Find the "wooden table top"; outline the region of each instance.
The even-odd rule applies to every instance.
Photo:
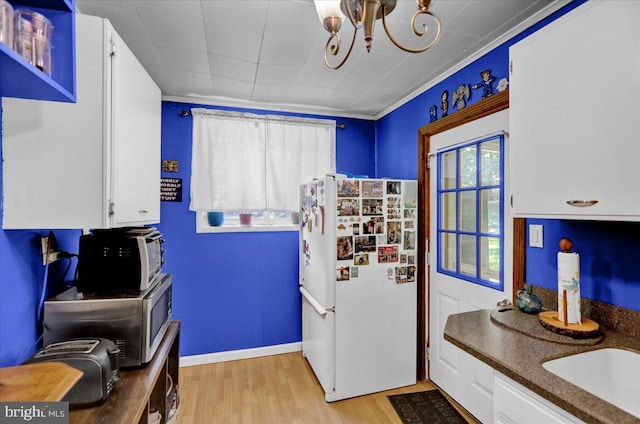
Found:
[[[65,363],[57,362],[43,362],[4,368],[0,368],[0,401],[8,402],[31,401],[35,402],[60,401],[82,376],[83,372]]]

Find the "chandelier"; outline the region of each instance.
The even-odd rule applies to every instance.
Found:
[[[325,65],[331,69],[338,69],[346,62],[353,48],[358,30],[364,27],[364,38],[368,52],[370,51],[373,38],[374,23],[377,19],[381,19],[385,32],[392,43],[399,48],[410,53],[418,53],[426,51],[438,42],[441,32],[441,24],[439,19],[428,10],[432,0],[416,0],[418,10],[411,19],[411,27],[416,36],[421,37],[428,33],[429,28],[424,19],[435,21],[435,35],[433,40],[425,46],[418,48],[405,47],[394,38],[389,31],[385,17],[392,12],[396,5],[397,0],[314,0],[317,13],[324,27],[331,34],[325,46]],[[354,28],[353,38],[348,51],[341,61],[334,66],[330,64],[329,57],[338,55],[340,50],[341,42],[339,31],[345,16],[349,18]],[[418,25],[420,20],[422,24]]]

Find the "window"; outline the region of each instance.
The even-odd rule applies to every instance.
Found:
[[[503,182],[504,160],[503,155],[504,135],[494,135],[470,142],[461,144],[451,149],[438,152],[437,234],[439,245],[437,271],[482,285],[503,290]]]
[[[200,108],[192,109],[193,121],[193,136],[190,210],[198,211],[198,229],[207,226],[206,211],[224,212],[224,227],[239,227],[239,213],[252,213],[252,230],[270,226],[292,225],[291,214],[299,211],[299,185],[306,181],[335,171],[335,121],[303,118],[231,112]]]

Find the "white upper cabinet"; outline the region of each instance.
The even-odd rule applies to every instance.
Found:
[[[607,0],[588,2],[510,48],[511,69],[510,88],[510,124],[512,199],[515,216],[578,219],[640,221],[640,2]]]
[[[77,104],[3,98],[3,225],[4,229],[19,228],[109,228],[157,223],[160,219],[160,166],[161,98],[160,90],[106,19],[83,15],[76,15],[77,43]]]

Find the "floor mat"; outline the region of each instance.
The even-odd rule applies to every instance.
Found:
[[[390,395],[387,397],[404,424],[435,424],[439,423],[456,424],[466,424],[467,422],[462,416],[437,389],[427,391],[414,393]]]

